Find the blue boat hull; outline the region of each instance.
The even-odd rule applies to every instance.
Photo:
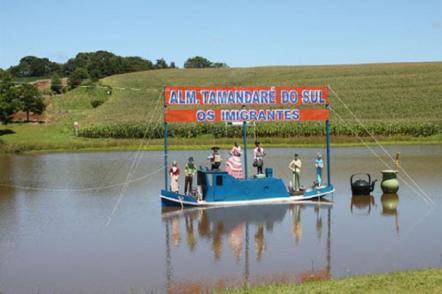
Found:
[[[167,190],[161,190],[161,198],[163,206],[225,206],[236,205],[265,204],[290,202],[308,200],[322,197],[333,192],[334,188],[331,185],[319,187],[315,187],[304,191],[301,195],[291,196],[282,179],[273,177],[271,172],[265,176],[243,179],[238,179],[233,177],[225,171],[212,171],[200,169],[197,173],[197,182],[199,198],[174,192]]]
[[[263,204],[286,203],[291,203],[312,200],[321,198],[334,192],[335,191],[333,185],[309,189],[302,195],[292,196],[287,193],[286,195],[275,197],[273,194],[268,197],[254,197],[246,198],[237,196],[232,199],[217,200],[213,201],[203,200],[199,201],[194,197],[165,190],[161,190],[161,196],[162,206],[231,206],[244,205]]]

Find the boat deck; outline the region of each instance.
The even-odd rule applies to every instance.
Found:
[[[327,195],[331,194],[335,191],[334,187],[330,185],[331,186],[324,186],[312,188],[307,190],[301,195],[278,197],[256,199],[234,200],[223,200],[217,201],[199,200],[194,196],[181,194],[165,190],[161,191],[162,206],[199,206],[203,207],[212,206],[228,206],[247,205],[262,204],[285,203],[291,203],[310,200],[319,199]]]

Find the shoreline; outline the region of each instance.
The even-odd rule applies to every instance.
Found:
[[[220,294],[234,294],[247,293],[251,294],[258,293],[262,294],[265,293],[375,293],[415,293],[419,292],[426,293],[442,293],[442,268],[429,268],[427,269],[409,270],[394,272],[345,277],[327,280],[321,279],[317,280],[313,279],[300,283],[271,283],[260,286],[245,287],[237,289],[227,289],[214,292]]]
[[[126,139],[89,139],[74,137],[77,141],[61,143],[14,143],[2,142],[0,136],[0,154],[40,154],[63,153],[105,152],[144,151],[163,151],[163,139],[146,140]],[[242,142],[242,140],[235,138],[222,138],[218,139],[196,138],[173,138],[169,140],[169,150],[208,150],[214,145],[218,146],[222,149],[229,149],[234,141]],[[260,140],[266,148],[319,148],[325,146],[317,137],[304,137],[302,138],[260,138]],[[430,137],[411,137],[409,138],[397,137],[379,139],[378,142],[382,145],[442,145],[442,136],[438,135]],[[371,139],[364,137],[364,143],[357,141],[355,137],[338,138],[337,142],[333,143],[333,139],[337,139],[332,137],[331,147],[349,148],[352,147],[363,147],[366,145],[374,147],[379,145]],[[248,144],[249,150],[253,145],[253,140],[248,139]]]

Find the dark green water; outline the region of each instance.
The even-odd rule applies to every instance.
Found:
[[[351,198],[349,178],[352,173],[364,171],[381,180],[380,171],[386,167],[365,148],[337,148],[333,150],[332,179],[336,189],[332,206],[311,204],[258,206],[177,211],[161,210],[159,192],[163,185],[162,152],[144,152],[138,155],[134,152],[65,154],[25,156],[12,155],[0,156],[0,276],[0,292],[5,293],[136,293],[165,292],[192,293],[200,289],[240,285],[245,282],[259,284],[268,281],[298,281],[410,269],[442,266],[442,195],[440,191],[442,176],[442,146],[392,146],[387,148],[390,153],[401,152],[401,164],[432,199],[434,204],[428,204],[402,181],[398,196],[383,196],[378,183],[372,197]],[[295,150],[290,149],[268,149],[265,164],[274,167],[274,175],[289,179],[288,164]],[[313,162],[317,149],[298,149],[304,165],[302,180],[305,185],[313,182],[314,171]],[[171,152],[171,160],[176,159],[182,167],[187,156],[194,156],[197,164],[206,165],[207,152]],[[127,187],[119,185],[129,178],[133,181]]]

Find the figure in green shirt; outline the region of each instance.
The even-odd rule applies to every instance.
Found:
[[[294,191],[299,191],[300,189],[300,176],[302,164],[301,160],[299,159],[299,155],[295,153],[294,158],[291,162],[290,161],[289,168],[292,172],[292,187]]]
[[[185,188],[184,192],[187,196],[188,195],[192,193],[192,189],[193,177],[197,171],[197,170],[193,162],[194,161],[193,157],[189,157],[187,164],[186,163],[184,171],[185,173]]]

